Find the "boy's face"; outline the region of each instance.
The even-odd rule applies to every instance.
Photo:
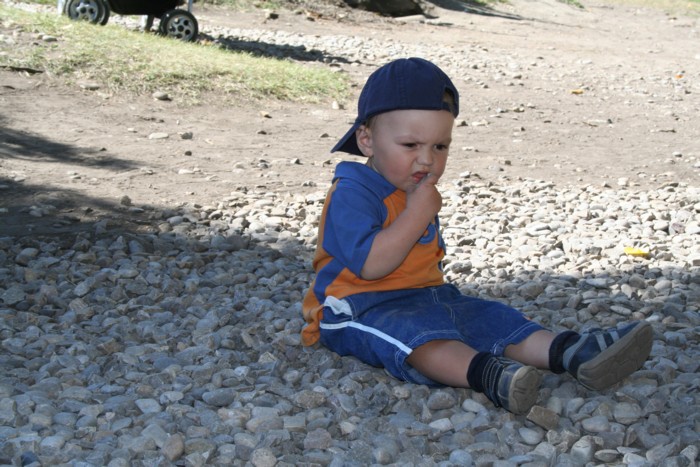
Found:
[[[363,125],[356,132],[358,146],[365,156],[371,157],[370,163],[372,167],[397,188],[410,193],[430,172],[439,178],[444,172],[452,136],[454,117],[450,112],[442,110],[398,110],[380,114],[374,117],[371,127]]]

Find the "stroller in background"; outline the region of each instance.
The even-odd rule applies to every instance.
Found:
[[[92,23],[103,25],[107,23],[111,12],[123,15],[140,15],[146,17],[144,28],[149,31],[155,17],[160,19],[158,33],[170,37],[186,41],[195,41],[199,32],[197,20],[191,12],[194,0],[58,0],[58,12],[65,14],[70,18],[76,20],[86,20]],[[187,1],[187,9],[178,9],[181,4]]]

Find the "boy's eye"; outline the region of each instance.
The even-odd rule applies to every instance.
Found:
[[[449,145],[443,144],[439,144],[435,146],[438,151],[445,151],[449,149]]]

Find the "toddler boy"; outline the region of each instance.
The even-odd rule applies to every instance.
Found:
[[[445,283],[441,263],[445,253],[438,215],[443,202],[436,185],[445,170],[455,119],[459,112],[459,93],[447,75],[433,63],[419,58],[393,60],[372,73],[360,94],[357,120],[332,150],[367,157],[366,163],[340,162],[325,201],[313,265],[317,275],[303,302],[303,314],[307,323],[302,332],[303,344],[311,345],[318,341],[340,355],[352,355],[371,365],[386,368],[395,378],[419,384],[469,387],[484,394],[496,405],[517,414],[526,413],[537,400],[540,378],[538,368],[573,375],[584,387],[599,390],[612,386],[640,368],[651,352],[652,330],[648,322],[634,322],[614,329],[553,333],[505,304],[463,295],[454,285]]]

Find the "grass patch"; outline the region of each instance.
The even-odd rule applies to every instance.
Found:
[[[0,23],[3,29],[20,30],[13,44],[0,42],[0,66],[36,69],[71,81],[92,80],[113,92],[127,92],[137,94],[149,94],[156,90],[165,91],[191,103],[197,102],[206,92],[219,91],[236,98],[256,99],[271,98],[283,100],[317,102],[332,98],[341,99],[346,96],[348,84],[343,75],[331,71],[324,67],[306,66],[286,60],[254,57],[246,53],[228,51],[214,45],[187,43],[154,35],[130,31],[119,25],[99,26],[53,14],[32,13],[0,4]],[[57,38],[55,42],[41,40],[42,34]]]
[[[58,3],[54,0],[17,0],[21,3],[31,3],[45,5],[52,5],[54,6]]]
[[[228,7],[235,9],[266,8],[278,8],[294,6],[296,2],[287,0],[198,0],[197,5],[214,5]],[[56,0],[13,0],[17,2],[24,3],[49,5],[56,6]],[[147,2],[152,0],[141,0]]]

